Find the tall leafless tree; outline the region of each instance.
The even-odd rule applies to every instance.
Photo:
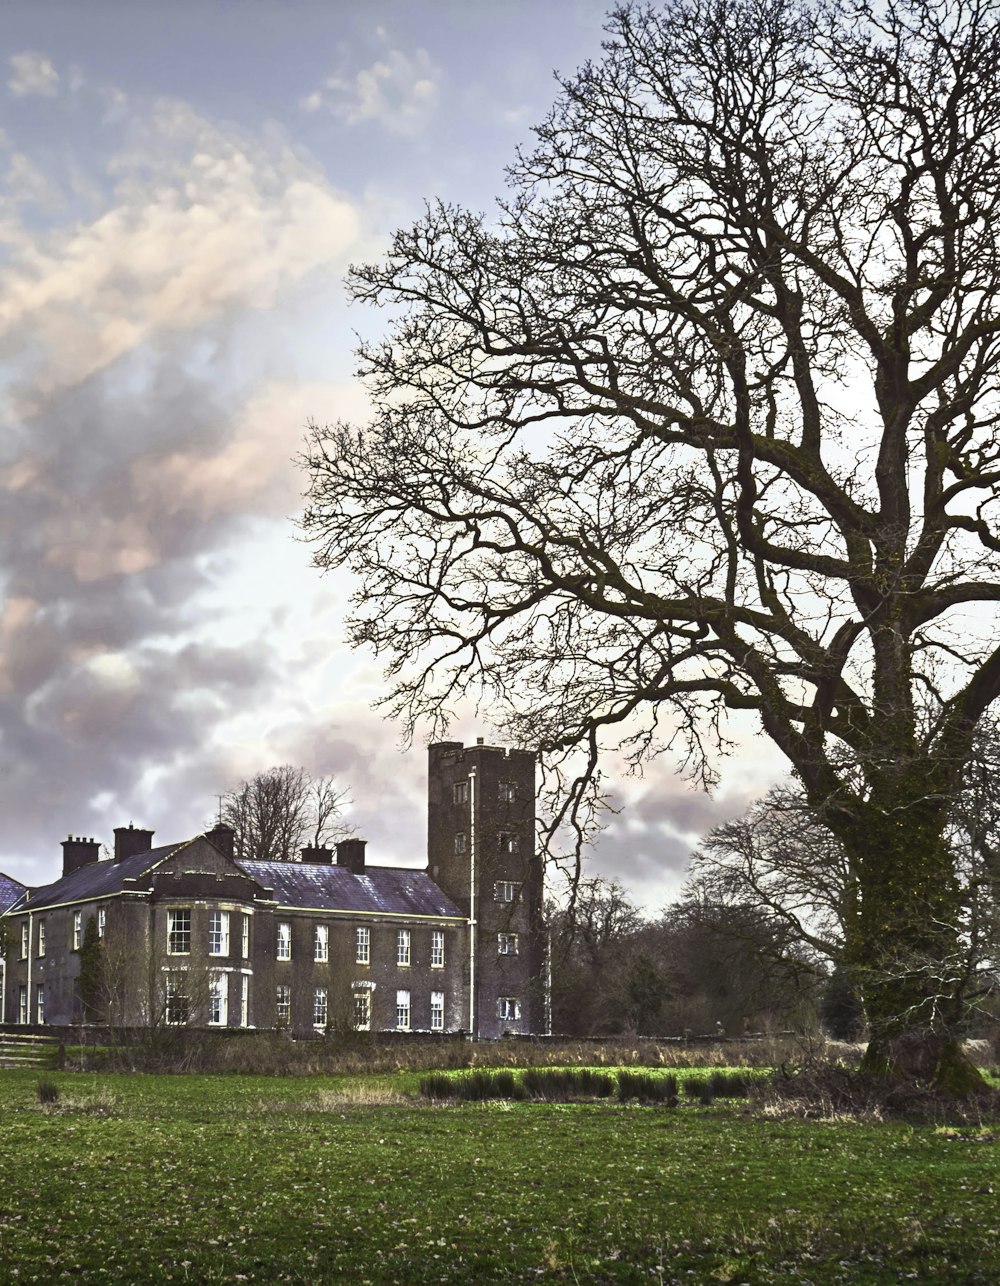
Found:
[[[260,772],[226,795],[222,800],[221,817],[235,832],[234,849],[237,857],[252,860],[297,861],[303,845],[320,846],[347,835],[350,829],[338,820],[347,801],[347,791],[338,788],[333,777],[313,777],[302,768],[285,765]]]
[[[602,751],[615,744],[640,761],[671,745],[707,778],[730,711],[749,711],[790,761],[858,872],[858,905],[847,926],[846,952],[865,987],[871,1070],[967,1092],[980,1082],[959,1047],[964,1015],[957,862],[947,832],[948,809],[980,718],[1000,693],[994,605],[1000,598],[1000,153],[1000,43],[995,6],[987,0],[888,0],[878,7],[846,0],[677,0],[661,10],[624,7],[610,17],[604,57],[563,82],[555,108],[510,171],[511,194],[491,219],[438,204],[395,238],[386,262],[353,270],[354,296],[394,311],[386,339],[363,347],[360,361],[376,411],[368,426],[316,428],[307,453],[312,485],[305,521],[320,566],[349,565],[361,585],[350,637],[384,657],[392,687],[386,704],[409,727],[443,724],[459,698],[491,699],[502,732],[541,751],[566,773],[561,817],[580,824]]]

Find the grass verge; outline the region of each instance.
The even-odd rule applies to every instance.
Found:
[[[915,1127],[902,1124],[758,1119],[719,1105],[679,1112],[634,1104],[460,1103],[441,1108],[406,1099],[413,1080],[340,1078],[286,1081],[254,1078],[56,1075],[57,1101],[39,1104],[36,1075],[14,1071],[0,1076],[0,1276],[5,1281],[500,1282],[518,1281],[895,1283],[903,1280],[981,1282],[1000,1281],[1000,1146],[992,1128]]]

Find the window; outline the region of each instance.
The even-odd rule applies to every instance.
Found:
[[[226,974],[219,972],[210,972],[209,977],[209,992],[208,1021],[210,1025],[217,1025],[224,1026],[228,1024],[228,978]]]
[[[230,951],[230,916],[228,911],[211,911],[209,925],[209,954],[213,956],[228,956]]]
[[[287,922],[280,922],[277,927],[277,943],[276,958],[279,960],[291,960],[291,924]]]
[[[314,960],[317,962],[327,962],[329,958],[329,927],[324,924],[319,924],[315,926],[314,935]]]
[[[245,1028],[249,1026],[249,984],[250,980],[248,976],[244,974],[241,978],[240,1017],[240,1026]]]
[[[398,1029],[407,1030],[410,1026],[410,992],[407,990],[398,990],[396,994],[396,1025]]]
[[[39,983],[36,987],[36,1023],[43,1026],[45,1022],[45,995],[44,984]]]
[[[445,962],[445,936],[443,931],[439,930],[434,930],[431,934],[431,955],[430,962],[432,967],[437,968],[443,967]]]
[[[508,997],[502,996],[497,998],[497,1017],[502,1020],[509,1021],[518,1020],[520,1017],[520,1005],[519,1000],[515,997]]]
[[[465,832],[456,832],[454,839],[454,852],[459,855],[464,854],[467,850],[467,841]]]
[[[100,939],[104,939],[106,928],[106,908],[100,907],[97,912],[97,923],[98,935]]]
[[[498,794],[500,802],[513,802],[516,798],[516,787],[515,783],[506,781],[499,781]]]
[[[506,832],[501,832],[499,836],[499,848],[501,853],[508,854],[515,854],[518,850],[518,837],[512,833]]]
[[[29,1020],[28,1005],[28,991],[27,986],[22,984],[18,989],[18,1023],[22,1025],[27,1025]]]
[[[167,911],[167,945],[169,954],[189,954],[191,947],[191,910],[187,908]]]
[[[38,924],[37,947],[37,956],[44,957],[46,953],[46,923],[44,919],[39,919]]]
[[[366,989],[355,989],[353,993],[353,1003],[354,1027],[358,1030],[369,1030],[371,1021],[371,999],[370,992]]]
[[[468,785],[468,781],[464,780],[453,783],[453,802],[456,804],[463,804],[468,802],[468,796],[469,792]]]
[[[430,1015],[431,1013],[431,1029],[439,1031],[444,1029],[444,993],[439,991],[435,991],[431,993]]]
[[[27,959],[30,950],[29,937],[29,926],[30,922],[27,919],[21,922],[20,939],[20,959]]]
[[[356,963],[366,965],[370,963],[370,930],[366,927],[360,927],[356,929]]]
[[[280,1025],[286,1025],[290,1022],[291,1000],[291,993],[290,986],[286,984],[279,984],[276,988],[276,1022]]]
[[[511,903],[517,900],[519,889],[519,884],[509,881],[501,881],[494,884],[494,900],[498,902],[507,903]]]
[[[241,955],[243,959],[249,959],[250,931],[250,916],[245,913],[242,917],[241,944]]]
[[[82,946],[83,934],[83,915],[82,911],[77,911],[73,913],[72,927],[73,943],[73,950],[80,950]]]
[[[397,965],[402,966],[408,966],[410,963],[410,931],[406,929],[400,929],[397,933]]]
[[[165,982],[165,1019],[168,1024],[179,1025],[186,1024],[189,1020],[189,1003],[186,984],[186,974],[180,970],[167,971]]]
[[[517,955],[519,952],[519,941],[517,933],[498,933],[498,955]]]
[[[315,1027],[326,1027],[328,1019],[328,991],[326,987],[316,987],[314,995],[313,1023]]]

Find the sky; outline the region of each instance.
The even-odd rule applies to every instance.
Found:
[[[134,822],[167,843],[197,833],[213,820],[219,795],[276,763],[336,776],[353,799],[347,815],[376,863],[424,864],[426,753],[371,707],[383,688],[377,663],[344,647],[343,617],[354,586],[344,572],[319,576],[295,528],[305,478],[295,462],[308,421],[363,420],[366,392],[353,378],[357,335],[378,336],[381,318],[347,302],[341,280],[348,264],[378,258],[394,228],[415,221],[429,198],[486,211],[504,188],[504,169],[556,96],[555,70],[568,74],[601,50],[604,0],[174,0],[169,6],[147,0],[7,0],[0,38],[0,869],[31,885],[56,877],[67,833],[112,842],[113,827]],[[784,770],[775,753],[747,732],[712,798],[695,791],[663,760],[638,780],[610,775],[614,799],[625,806],[592,849],[589,872],[617,878],[651,911],[677,894],[688,853],[704,831],[739,812]],[[452,733],[469,743],[490,729],[473,723]]]

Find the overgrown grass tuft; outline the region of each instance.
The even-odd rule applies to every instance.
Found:
[[[59,1102],[59,1087],[51,1077],[43,1076],[37,1081],[36,1092],[38,1102],[43,1105],[53,1105]]]
[[[617,1093],[620,1101],[659,1102],[669,1105],[676,1105],[678,1088],[677,1078],[672,1074],[655,1074],[645,1071],[621,1070],[617,1077]]]

